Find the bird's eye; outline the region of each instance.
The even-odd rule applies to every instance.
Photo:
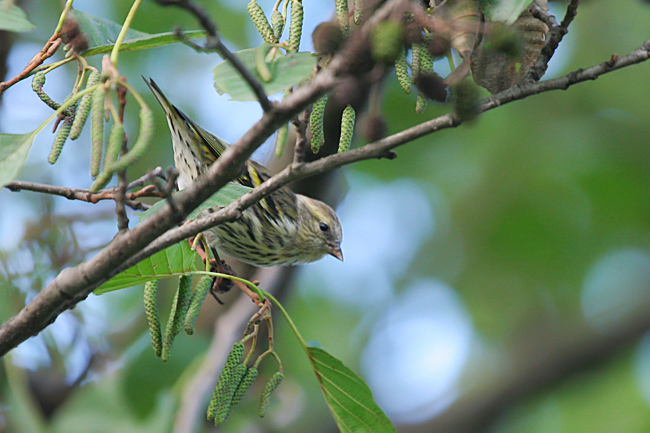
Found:
[[[327,232],[329,230],[329,226],[325,223],[321,222],[319,226],[320,230],[323,232]]]

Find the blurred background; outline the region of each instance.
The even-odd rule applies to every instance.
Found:
[[[338,212],[344,228],[344,264],[330,257],[299,269],[283,299],[304,337],[319,344],[367,380],[378,403],[402,432],[646,432],[650,430],[650,94],[650,63],[643,63],[558,92],[541,94],[485,113],[474,122],[428,136],[397,149],[398,159],[367,161],[340,169]],[[13,350],[0,366],[0,431],[23,432],[170,432],[182,392],[210,345],[214,321],[235,298],[226,295],[226,307],[206,301],[194,336],[180,335],[167,364],[154,357],[142,305],[142,286],[88,298],[38,335]],[[105,201],[95,205],[27,192],[16,193],[0,189],[0,321],[12,317],[63,269],[90,258],[117,233],[113,204]],[[232,143],[261,116],[256,103],[232,102],[213,91],[211,70],[221,59],[179,45],[121,54],[120,70],[145,96],[156,113],[156,145],[130,173],[133,179],[151,167],[172,165],[171,145],[165,119],[139,76],[153,77],[177,106],[206,128]],[[277,316],[276,337],[286,376],[265,419],[257,419],[255,389],[219,430],[226,432],[337,432],[306,358],[282,318]],[[650,37],[650,4],[642,2],[584,2],[545,79],[629,53]],[[90,187],[88,131],[77,141],[68,143],[56,165],[46,163],[53,136],[46,129],[39,134],[18,179],[81,188]],[[36,27],[32,32],[3,37],[8,77],[16,75],[49,38],[61,11],[60,1],[25,0],[19,3]],[[23,133],[34,130],[50,113],[25,80],[6,91],[0,105],[0,133]],[[259,45],[260,39],[240,0],[203,1],[232,50]],[[390,134],[450,111],[447,105],[431,103],[423,115],[415,114],[415,96],[403,94],[392,75],[383,94],[382,109]],[[178,24],[189,30],[197,27],[187,14],[144,1],[132,27],[151,34],[168,31]],[[122,23],[130,1],[77,0],[74,8]],[[311,29],[334,13],[333,1],[305,1],[306,25],[301,50],[311,50]],[[76,65],[50,73],[45,88],[55,100],[62,100],[73,86]],[[159,301],[161,311],[167,311],[176,282],[163,281]],[[271,164],[272,140],[255,154],[258,160]],[[551,12],[562,17],[567,3],[552,2]],[[201,417],[199,431],[215,430]],[[258,1],[267,13],[275,2]],[[435,64],[441,76],[449,66]],[[89,59],[97,67],[100,57]]]

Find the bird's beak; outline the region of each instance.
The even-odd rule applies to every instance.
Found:
[[[340,246],[340,242],[335,244],[329,244],[329,254],[335,257],[341,261],[343,261],[343,256],[342,251]]]

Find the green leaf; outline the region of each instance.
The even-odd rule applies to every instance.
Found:
[[[531,4],[531,0],[482,0],[480,1],[482,12],[491,20],[505,23],[509,25],[513,23],[526,8]]]
[[[127,288],[153,280],[178,275],[182,275],[196,271],[195,260],[197,255],[190,247],[186,241],[182,241],[155,254],[123,272],[117,275],[102,285],[93,292],[97,295],[103,294],[112,291]]]
[[[35,136],[38,131],[34,131],[26,134],[0,134],[0,188],[15,179],[24,163]]]
[[[309,357],[336,423],[342,433],[383,433],[396,432],[395,428],[388,418],[374,401],[371,391],[367,385],[352,371],[341,362],[320,348],[308,347]]]
[[[244,65],[262,85],[266,93],[270,95],[280,92],[297,84],[310,76],[316,63],[316,58],[309,52],[290,53],[284,56],[278,51],[276,58],[267,64],[270,80],[268,76],[263,79],[258,72],[256,65],[256,50],[265,48],[261,47],[239,51],[234,53]],[[245,101],[258,100],[248,85],[232,65],[227,61],[223,61],[212,70],[215,82],[215,87],[220,94],[228,93],[232,100]]]
[[[188,215],[188,219],[192,219],[196,217],[201,210],[212,207],[222,207],[226,206],[246,193],[253,189],[237,183],[230,182],[220,190],[209,198]],[[148,218],[167,204],[167,200],[161,200],[153,205],[149,210],[135,214],[143,221]],[[173,195],[178,198],[179,194],[183,195],[182,191]]]
[[[5,11],[0,4],[0,30],[5,30],[13,32],[25,32],[30,31],[36,26],[28,20],[26,14],[18,6],[12,5]]]
[[[97,17],[91,15],[74,9],[71,13],[78,22],[80,29],[84,34],[88,40],[88,44],[89,48],[82,53],[85,56],[108,53],[112,50],[113,46],[122,27],[122,25],[106,19]],[[129,29],[121,46],[119,51],[127,51],[147,49],[163,46],[179,42],[179,39],[171,32],[155,34],[151,34]],[[203,37],[207,34],[203,31],[191,31],[183,33],[187,38],[192,39]]]
[[[197,270],[194,264],[197,255],[189,246],[187,242],[183,241],[155,254],[114,277],[93,292],[97,295],[130,287],[152,280],[190,273]],[[204,202],[188,216],[189,219],[194,218],[202,209],[217,206],[222,208],[252,189],[236,183],[231,182]],[[136,214],[142,222],[166,205],[166,200],[161,200],[146,211]],[[175,195],[183,194],[183,190]]]

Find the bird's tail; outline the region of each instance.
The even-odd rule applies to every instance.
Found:
[[[172,135],[185,133],[191,136],[194,140],[190,140],[190,142],[196,141],[203,153],[203,157],[209,161],[213,161],[221,155],[228,145],[225,141],[217,137],[199,126],[180,110],[170,102],[156,83],[151,79],[143,78],[160,104],[164,111],[167,118]]]

